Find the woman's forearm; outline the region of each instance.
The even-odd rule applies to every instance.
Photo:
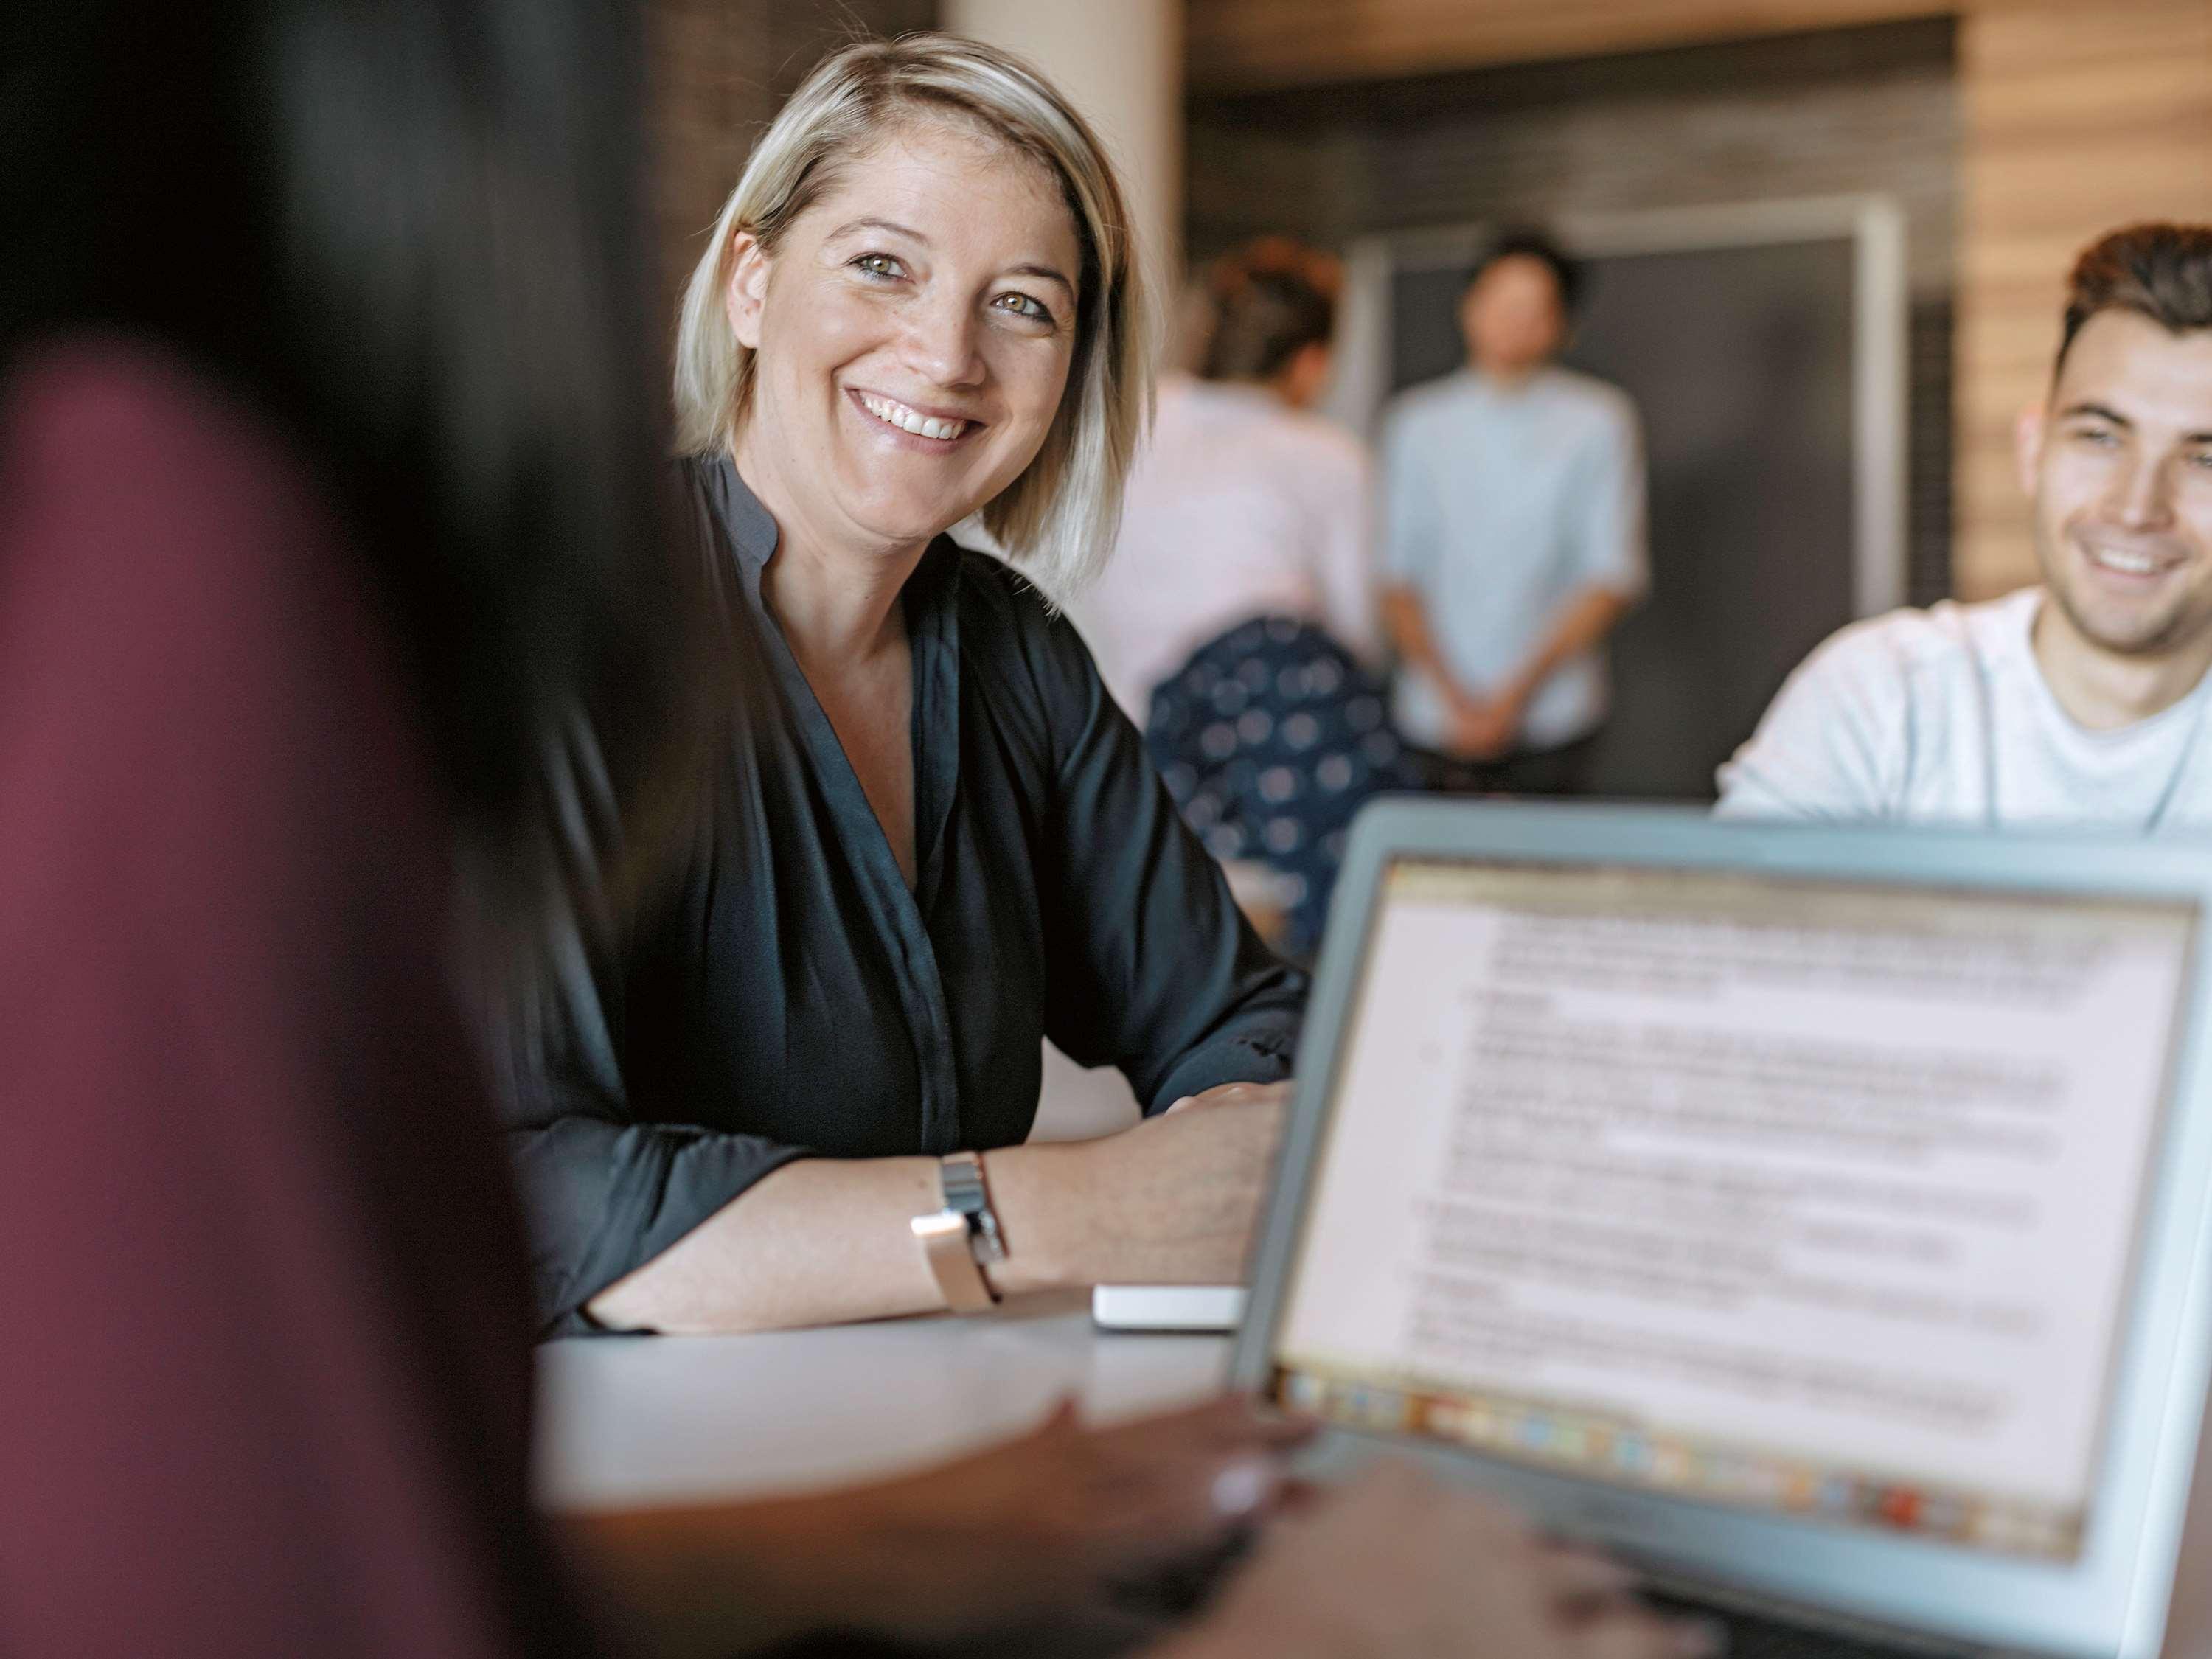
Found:
[[[1286,1091],[1280,1085],[1259,1087],[1248,1100],[1235,1085],[1212,1092],[1231,1102],[1157,1117],[1117,1134],[1086,1142],[1019,1146],[987,1153],[985,1173],[1009,1255],[987,1271],[1001,1296],[1104,1282],[1228,1282],[1240,1279],[1272,1167]],[[935,1310],[944,1304],[909,1223],[942,1206],[937,1159],[913,1157],[859,1160],[809,1159],[785,1165],[756,1184],[665,1252],[592,1298],[588,1309],[603,1324],[676,1333],[731,1332],[847,1322]]]
[[[611,1327],[678,1333],[731,1332],[848,1322],[933,1310],[943,1302],[909,1222],[939,1207],[941,1194],[935,1158],[908,1157],[858,1160],[810,1159],[787,1164],[757,1183],[662,1254],[601,1292],[588,1305],[593,1317]],[[1003,1296],[1091,1282],[1111,1264],[1102,1250],[1085,1145],[1012,1147],[987,1154],[988,1181],[1009,1249],[1008,1260],[990,1268],[992,1284]]]

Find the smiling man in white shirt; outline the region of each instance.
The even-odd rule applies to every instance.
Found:
[[[1990,602],[1899,611],[1847,628],[1820,647],[1788,680],[1753,738],[1719,773],[1723,816],[1953,822],[1990,827],[2087,821],[2152,833],[2212,831],[2212,227],[2144,224],[2112,233],[2084,252],[2072,273],[2057,368],[2045,404],[2023,416],[2016,436],[2021,479],[2033,501],[2033,542],[2043,584]]]

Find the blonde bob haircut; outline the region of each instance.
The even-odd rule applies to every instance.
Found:
[[[1117,530],[1126,477],[1151,406],[1153,323],[1133,247],[1128,210],[1114,169],[1093,131],[1037,70],[1017,56],[975,41],[937,33],[854,44],[825,60],[805,79],[757,143],[690,280],[681,307],[673,380],[679,449],[692,455],[729,447],[747,418],[755,382],[754,353],[736,340],[723,301],[738,233],[748,231],[771,256],[794,221],[836,184],[844,169],[914,124],[951,120],[1043,165],[1060,180],[1082,247],[1074,346],[1062,399],[1039,452],[1024,471],[981,510],[984,528],[1049,596],[1072,593],[1103,563]]]

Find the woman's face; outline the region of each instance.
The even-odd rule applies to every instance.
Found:
[[[795,514],[811,535],[872,547],[917,545],[999,495],[1036,456],[1058,410],[1073,355],[1080,258],[1076,228],[1055,179],[1038,163],[957,128],[926,123],[905,129],[848,167],[843,178],[793,222],[772,257],[741,233],[726,301],[738,339],[757,353],[753,400],[738,442],[739,461],[773,511]]]

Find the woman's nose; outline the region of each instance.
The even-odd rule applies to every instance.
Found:
[[[934,384],[949,386],[973,385],[981,378],[982,368],[976,319],[964,301],[948,301],[943,303],[924,302],[909,312],[902,345],[910,366]]]

